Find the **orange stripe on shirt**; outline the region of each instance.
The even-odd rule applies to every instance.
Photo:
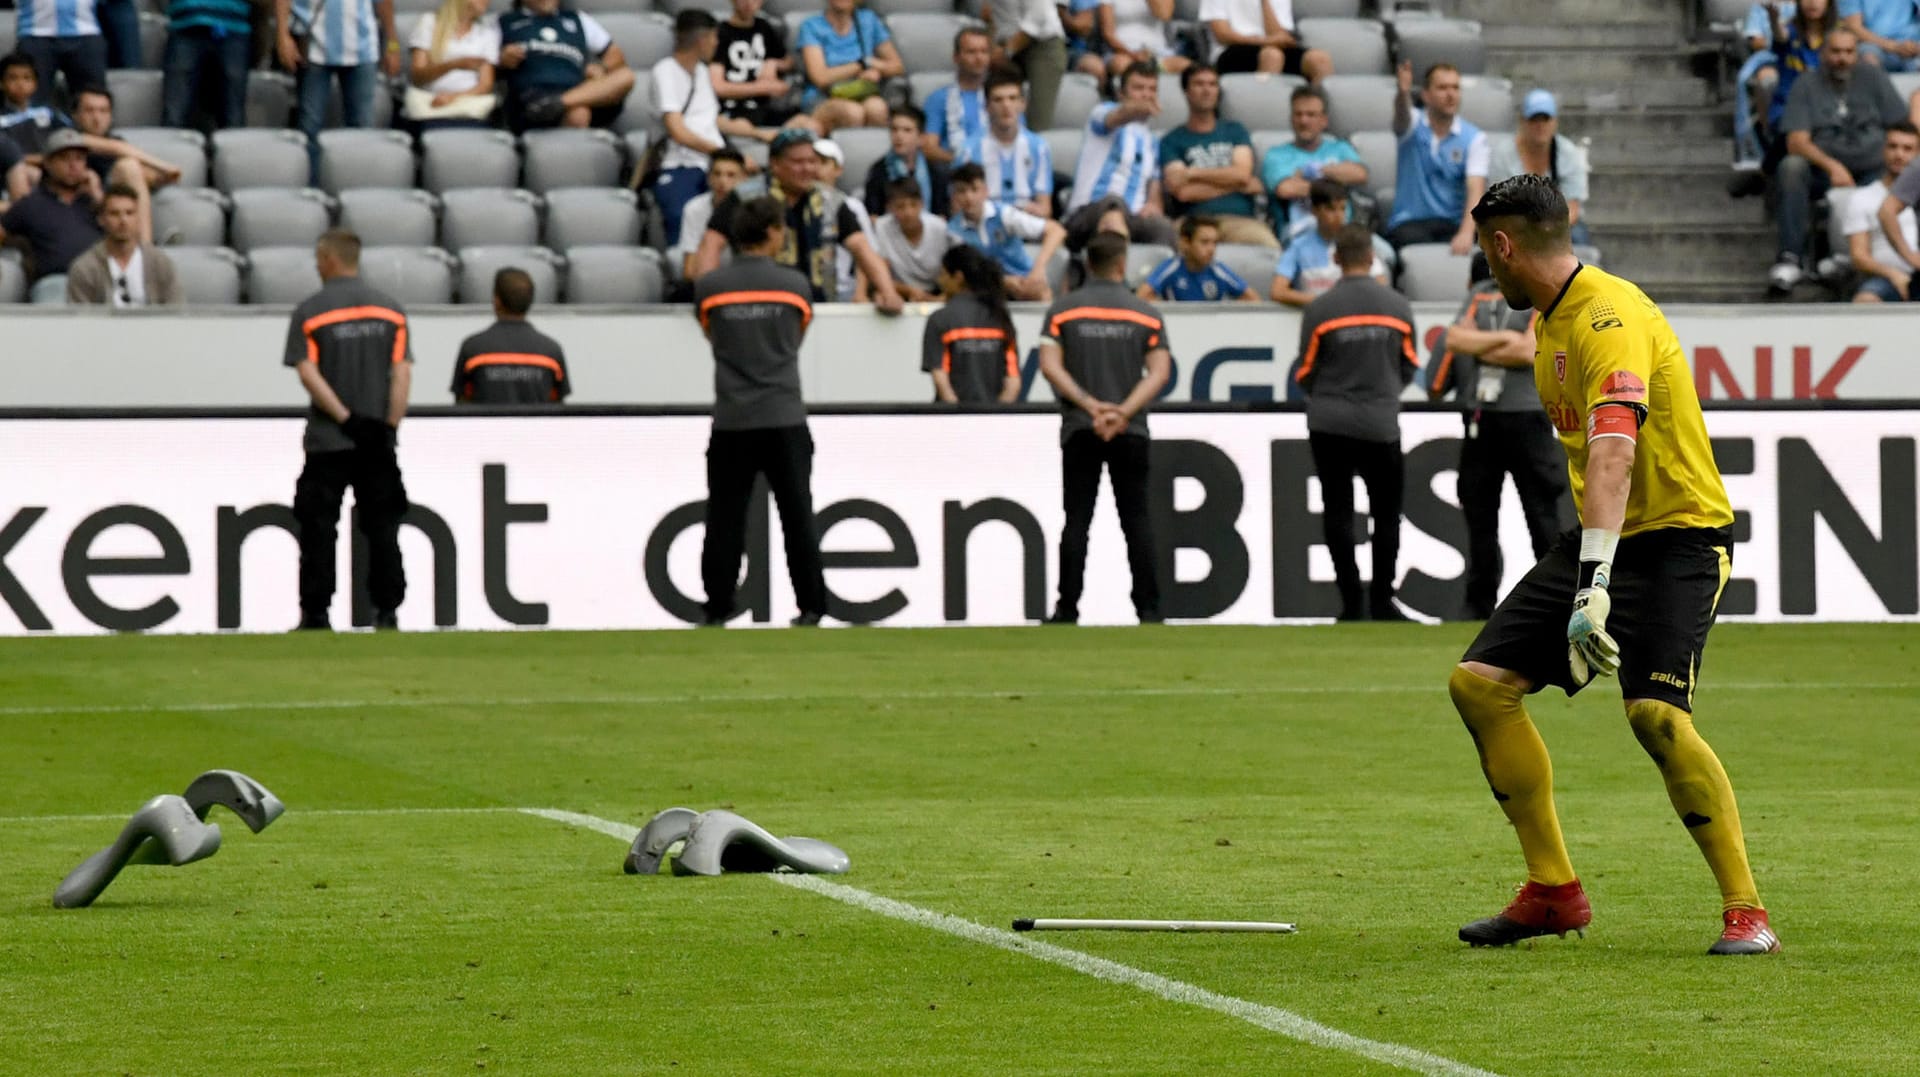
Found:
[[[495,365],[522,365],[542,367],[552,372],[557,379],[564,376],[560,364],[556,359],[543,355],[527,353],[488,353],[471,357],[464,361],[467,367],[475,367]]]
[[[964,327],[950,330],[942,335],[943,370],[950,373],[952,366],[952,346],[956,341],[973,340],[1007,340],[1007,335],[1002,329],[978,327]],[[1008,353],[1012,354],[1012,346],[1009,341]]]
[[[1443,352],[1436,371],[1431,379],[1430,386],[1442,387],[1453,363],[1454,353],[1450,348]],[[1474,324],[1476,311],[1483,301],[1491,294],[1481,292],[1472,294],[1468,307],[1456,325],[1463,323]],[[1444,393],[1444,388],[1430,394],[1436,399]]]
[[[711,310],[719,306],[759,303],[776,303],[794,306],[801,312],[803,329],[810,325],[812,313],[810,302],[795,293],[780,291],[741,291],[722,293],[711,296],[700,304],[699,315],[702,326],[707,327]]]
[[[1413,329],[1407,322],[1390,316],[1376,315],[1354,315],[1329,320],[1316,327],[1303,357],[1301,369],[1296,375],[1296,382],[1303,382],[1312,369],[1315,362],[1322,337],[1328,333],[1340,329],[1373,326],[1395,329],[1402,333],[1402,352],[1412,365],[1419,366],[1412,342]]]
[[[355,307],[342,308],[315,315],[302,324],[302,331],[308,341],[308,361],[318,361],[318,345],[315,333],[321,328],[346,322],[365,320],[378,320],[393,323],[397,327],[396,346],[393,362],[397,363],[403,360],[405,353],[406,327],[406,316],[397,311],[379,306],[368,305]]]
[[[1085,319],[1134,322],[1156,332],[1148,343],[1156,348],[1159,344],[1158,332],[1163,328],[1163,322],[1154,316],[1125,308],[1081,307],[1063,311],[1056,315],[1050,323],[1047,332],[1048,336],[1057,338],[1062,324],[1066,322]]]

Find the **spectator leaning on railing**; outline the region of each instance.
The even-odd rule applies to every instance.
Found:
[[[964,243],[949,232],[946,219],[927,209],[919,186],[908,178],[893,180],[887,187],[886,213],[875,218],[872,233],[876,246],[888,264],[897,288],[906,300],[920,302],[936,299],[940,268],[947,251]]]
[[[1218,73],[1210,64],[1192,64],[1180,75],[1189,110],[1188,122],[1162,136],[1158,154],[1169,217],[1178,218],[1197,213],[1213,219],[1222,242],[1278,248],[1277,238],[1257,217],[1253,196],[1261,192],[1261,182],[1256,178],[1251,138],[1242,124],[1218,118],[1221,93]]]
[[[1461,78],[1458,68],[1445,62],[1432,65],[1425,74],[1422,109],[1412,108],[1412,65],[1405,61],[1399,63],[1392,129],[1398,138],[1396,195],[1387,235],[1395,249],[1414,243],[1447,242],[1455,255],[1467,255],[1474,242],[1475,227],[1470,212],[1486,189],[1490,146],[1483,132],[1460,116]]]
[[[1521,173],[1547,176],[1567,202],[1572,220],[1571,241],[1578,245],[1590,243],[1590,233],[1582,217],[1582,206],[1589,196],[1589,166],[1585,151],[1569,138],[1558,133],[1557,102],[1553,94],[1545,89],[1534,89],[1527,94],[1521,109],[1521,125],[1515,135],[1494,140],[1490,148],[1487,182],[1491,184]]]
[[[1326,133],[1329,121],[1326,93],[1315,86],[1295,88],[1290,103],[1292,142],[1270,148],[1262,164],[1262,185],[1277,206],[1273,215],[1284,243],[1291,243],[1293,235],[1315,228],[1315,217],[1310,213],[1309,196],[1312,183],[1325,177],[1349,188],[1365,187],[1370,175],[1352,144]]]
[[[1889,125],[1883,143],[1883,172],[1880,178],[1858,189],[1844,207],[1835,210],[1845,213],[1844,230],[1848,240],[1851,265],[1861,278],[1853,296],[1853,302],[1899,302],[1914,299],[1910,286],[1914,267],[1897,251],[1880,224],[1879,210],[1889,199],[1889,188],[1911,169],[1916,153],[1920,153],[1920,128],[1905,120]],[[1910,252],[1917,246],[1915,216],[1911,207],[1897,211],[1896,225],[1906,250]]]

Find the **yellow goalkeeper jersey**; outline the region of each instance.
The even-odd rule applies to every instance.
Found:
[[[1590,439],[1612,427],[1623,409],[1595,406],[1625,403],[1641,416],[1623,536],[1666,528],[1715,528],[1731,526],[1734,515],[1713,455],[1691,372],[1675,333],[1656,304],[1634,284],[1590,266],[1581,266],[1536,322],[1535,378],[1540,398],[1567,452],[1573,500],[1584,521],[1584,482]]]

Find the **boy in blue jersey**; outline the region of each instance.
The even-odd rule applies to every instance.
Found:
[[[984,171],[977,162],[964,165],[954,172],[951,194],[953,213],[948,226],[951,235],[994,258],[1006,275],[1007,293],[1015,299],[1045,301],[1053,297],[1045,273],[1050,260],[1066,238],[1066,231],[1060,223],[1039,218],[1018,208],[997,203],[988,197]],[[1028,255],[1024,243],[1038,241],[1041,249],[1037,258]]]
[[[1214,261],[1220,233],[1219,221],[1209,216],[1192,215],[1182,219],[1179,230],[1178,253],[1152,270],[1135,292],[1143,299],[1188,302],[1242,301],[1260,302],[1245,281],[1231,269]]]

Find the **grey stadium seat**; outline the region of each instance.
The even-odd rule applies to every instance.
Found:
[[[265,247],[296,246],[310,247],[333,223],[334,203],[324,192],[314,189],[247,188],[234,192],[230,228],[230,245],[243,253]]]
[[[745,159],[753,162],[762,169],[766,168],[770,159],[769,143],[741,136],[728,136],[729,144],[743,155]]]
[[[622,182],[623,153],[618,137],[609,132],[596,129],[555,129],[528,132],[523,138],[525,187],[539,193],[570,187],[615,186]]]
[[[857,197],[864,192],[868,172],[874,163],[883,158],[890,149],[888,129],[883,127],[848,127],[835,130],[833,140],[842,150],[845,157],[845,170],[838,187],[844,192]]]
[[[963,16],[949,13],[903,13],[887,18],[887,26],[907,71],[952,71],[953,38],[963,27],[980,24]]]
[[[633,245],[640,241],[641,224],[635,193],[625,188],[609,187],[579,187],[549,191],[546,196],[547,212],[543,235],[545,245],[556,250],[565,250],[577,246],[620,244]]]
[[[535,304],[550,304],[559,300],[559,279],[558,257],[544,247],[485,246],[464,248],[458,251],[460,266],[458,297],[459,303],[484,305],[490,303],[494,278],[499,269],[510,267],[519,268],[528,272],[535,284]]]
[[[796,29],[799,20],[821,11],[824,5],[817,0],[768,0],[765,6],[767,17],[777,22],[783,17],[791,15],[800,17],[793,22]]]
[[[1148,125],[1155,131],[1163,133],[1185,124],[1188,118],[1188,109],[1184,93],[1180,86],[1180,76],[1169,73],[1162,73],[1159,82],[1159,94],[1160,114]]]
[[[10,55],[16,50],[17,38],[17,17],[0,17],[0,56]]]
[[[952,14],[954,6],[951,0],[872,0],[868,5],[877,13],[889,19],[901,14]]]
[[[252,128],[284,128],[289,124],[294,96],[294,84],[291,77],[279,72],[254,70],[249,72],[246,90],[245,115],[247,125]]]
[[[1293,0],[1293,12],[1296,18],[1337,18],[1350,19],[1359,17],[1361,12],[1361,0]]]
[[[1454,255],[1447,244],[1441,243],[1411,244],[1400,249],[1401,270],[1399,284],[1401,290],[1413,301],[1458,302],[1468,282],[1471,255]]]
[[[1250,244],[1220,244],[1216,251],[1216,260],[1235,272],[1247,282],[1251,291],[1262,300],[1268,299],[1280,252],[1276,249]]]
[[[1471,20],[1405,17],[1392,24],[1395,49],[1398,59],[1411,62],[1418,79],[1434,64],[1441,62],[1452,63],[1466,76],[1485,72],[1487,59],[1481,24]]]
[[[1397,90],[1395,79],[1389,75],[1334,74],[1323,80],[1322,86],[1328,95],[1331,131],[1348,139],[1356,131],[1377,130],[1391,131],[1394,106]]]
[[[483,246],[511,246],[532,245],[539,242],[539,199],[530,192],[508,189],[467,188],[447,192],[442,196],[441,245],[449,249]]]
[[[379,245],[411,247],[435,245],[438,237],[439,199],[431,193],[417,189],[358,188],[344,191],[338,196],[340,225]]]
[[[1078,130],[1084,128],[1092,111],[1101,101],[1100,84],[1095,78],[1082,72],[1068,72],[1062,79],[1057,97],[1054,121],[1056,126]]]
[[[1332,59],[1334,71],[1343,74],[1390,74],[1391,68],[1388,43],[1382,25],[1377,21],[1364,19],[1302,18],[1297,21],[1298,36],[1306,48],[1325,50]]]
[[[232,250],[219,246],[182,246],[168,248],[165,252],[174,266],[188,305],[239,305],[242,301],[242,279],[246,260]],[[311,266],[311,251],[307,251],[308,262]]]
[[[1305,85],[1305,80],[1296,76],[1249,73],[1221,75],[1221,114],[1223,119],[1240,123],[1250,130],[1291,130],[1291,95],[1296,88]]]
[[[107,87],[114,98],[114,120],[116,125],[155,127],[163,123],[162,73],[155,70],[120,69],[107,72]]]
[[[1519,106],[1510,80],[1493,76],[1462,76],[1461,116],[1485,131],[1514,131],[1516,123],[1516,113]]]
[[[205,187],[208,179],[207,140],[200,132],[189,129],[129,126],[115,129],[115,136],[163,161],[180,168],[182,175],[174,187],[191,188]]]
[[[1057,128],[1041,132],[1042,138],[1048,145],[1055,172],[1069,177],[1066,190],[1060,193],[1070,194],[1071,178],[1076,172],[1079,153],[1085,138],[1084,127],[1071,129]]]
[[[1916,91],[1920,91],[1920,72],[1905,72],[1901,73],[1889,73],[1888,78],[1902,101],[1908,101]]]
[[[371,285],[392,296],[404,305],[439,305],[453,303],[456,266],[453,256],[434,246],[384,245],[362,248],[360,275]]]
[[[624,133],[622,137],[627,161],[636,167],[646,159],[646,153],[652,137],[647,130],[632,130]]]
[[[174,186],[160,189],[152,195],[152,219],[154,240],[163,245],[182,245],[196,247],[218,247],[226,244],[227,220],[230,200],[219,191],[208,188],[187,188]]]
[[[1129,289],[1134,288],[1156,267],[1174,255],[1174,249],[1160,244],[1137,243],[1129,245],[1127,262],[1126,279]]]
[[[1256,177],[1263,177],[1263,166],[1266,156],[1272,149],[1293,143],[1293,136],[1290,129],[1256,130],[1250,132],[1254,158],[1254,169]]]
[[[21,265],[16,259],[0,258],[0,304],[24,303],[28,295],[28,287],[25,273]]]
[[[321,284],[315,264],[314,250],[311,246],[293,247],[261,248],[247,254],[247,301],[251,304],[297,304],[318,290]]]
[[[622,111],[614,122],[613,131],[622,134],[652,130],[657,122],[653,104],[650,71],[638,69],[635,73],[635,82],[625,99]]]
[[[673,52],[672,19],[658,11],[601,13],[596,16],[622,51],[628,65],[640,71],[646,70]]]
[[[424,132],[419,140],[422,148],[421,186],[436,193],[467,187],[512,188],[519,186],[520,156],[513,136],[504,131],[473,129],[450,129]]]
[[[931,94],[943,86],[953,82],[953,75],[949,69],[925,71],[910,71],[907,75],[910,100],[923,108]]]
[[[1397,154],[1398,140],[1390,131],[1365,131],[1356,133],[1350,140],[1368,171],[1368,189],[1375,191],[1394,192],[1397,184]]]
[[[213,175],[216,186],[226,192],[255,187],[304,188],[309,179],[309,160],[305,138],[299,132],[284,129],[264,130],[247,128],[217,131],[213,137]]]
[[[404,132],[378,129],[332,129],[319,133],[321,186],[333,195],[352,188],[414,188],[416,166],[411,139]]]
[[[566,293],[569,304],[652,304],[662,302],[665,291],[665,275],[660,254],[652,249],[630,246],[586,245],[566,248]]]

